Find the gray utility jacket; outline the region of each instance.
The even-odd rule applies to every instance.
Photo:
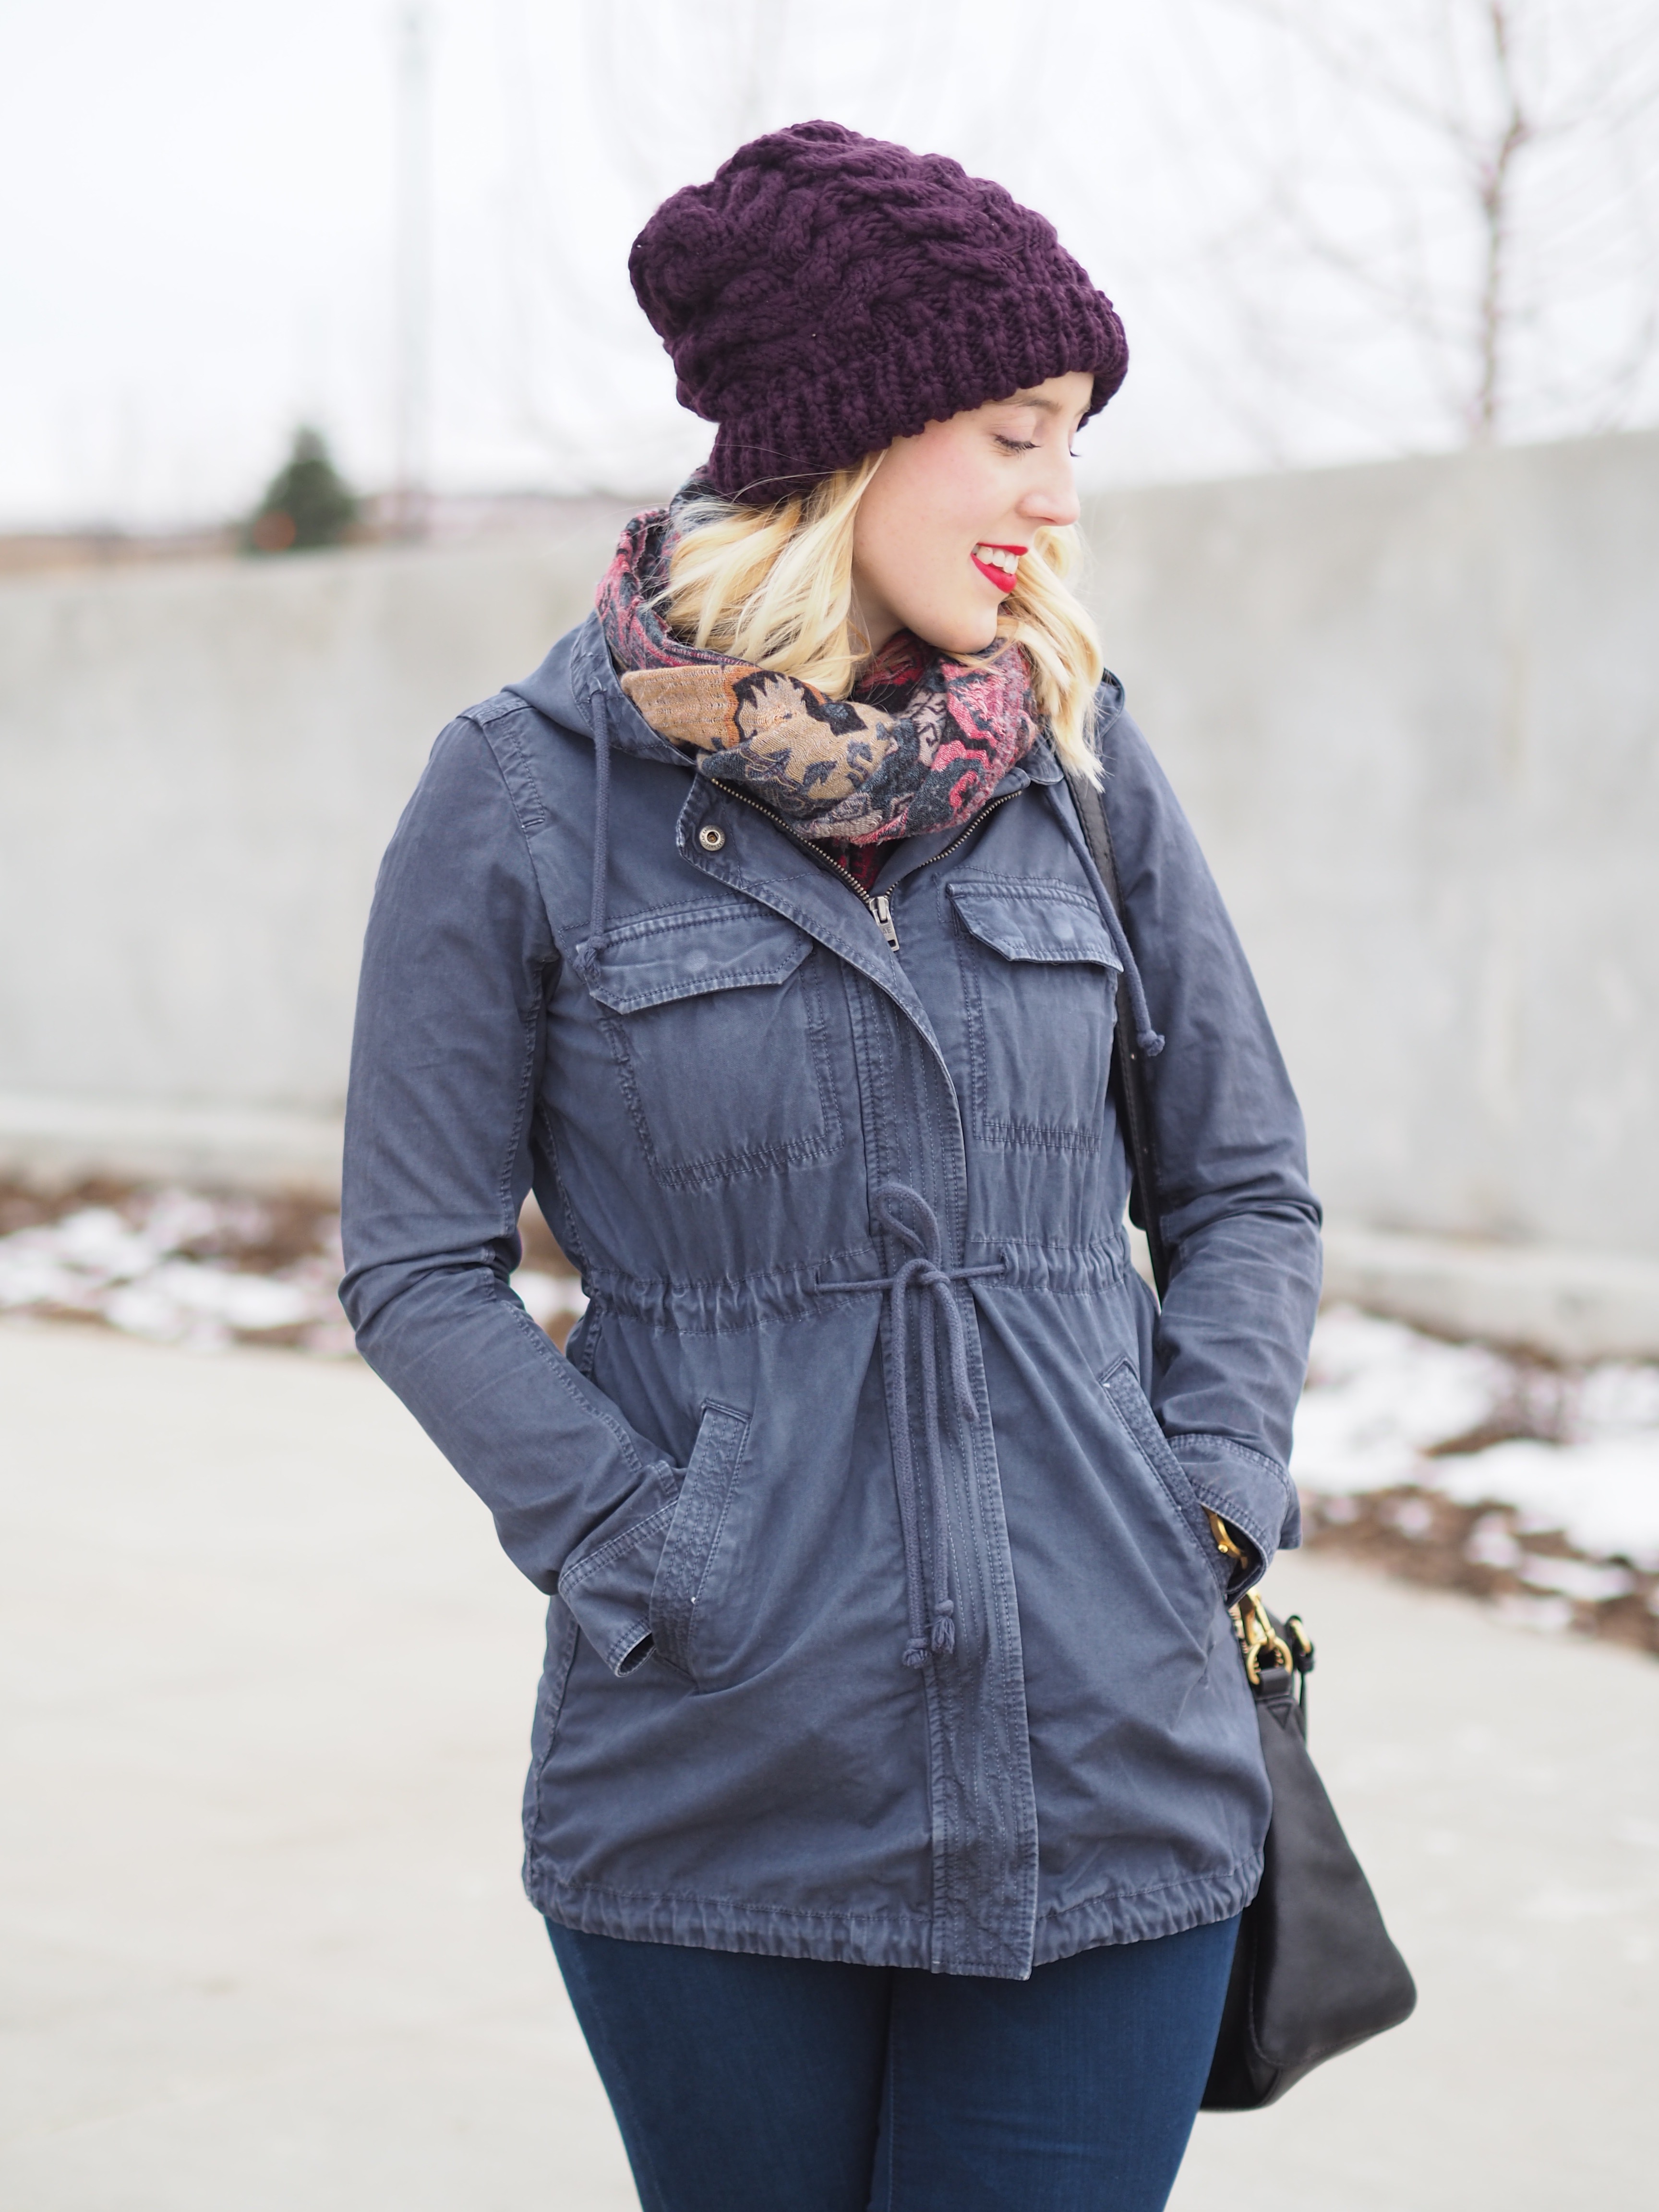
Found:
[[[1286,1457],[1318,1286],[1318,1236],[1297,1106],[1244,959],[1183,816],[1109,681],[1099,732],[1133,956],[1109,914],[1054,757],[1040,746],[969,829],[898,843],[870,902],[763,807],[686,763],[626,702],[592,617],[535,674],[447,728],[386,855],[367,937],[346,1140],[344,1298],[362,1352],[492,1510],[506,1550],[552,1601],[526,1803],[529,1893],[555,1922],[626,1938],[1010,1978],[1085,1948],[1154,1937],[1233,1915],[1257,1886],[1269,1796],[1206,1505],[1241,1529],[1265,1560],[1297,1530]],[[1138,1001],[1168,1048],[1149,1069],[1174,1275],[1163,1313],[1129,1266],[1122,1224],[1128,1176],[1108,1089],[1116,984]],[[591,1296],[565,1358],[510,1289],[520,1203],[531,1186]]]

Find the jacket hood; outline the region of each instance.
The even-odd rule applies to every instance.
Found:
[[[694,767],[676,747],[657,732],[626,697],[606,647],[599,613],[592,610],[582,623],[562,637],[532,675],[504,688],[556,723],[593,738],[602,718],[608,743],[615,750],[671,765],[690,775]]]

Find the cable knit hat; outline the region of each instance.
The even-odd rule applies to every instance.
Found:
[[[708,184],[683,188],[658,209],[632,246],[629,270],[640,302],[675,363],[680,403],[720,426],[708,472],[720,495],[764,503],[955,414],[1075,369],[1093,373],[1092,415],[1122,383],[1128,356],[1121,319],[1044,220],[991,181],[970,178],[955,161],[867,137],[823,119],[759,137],[734,153]]]

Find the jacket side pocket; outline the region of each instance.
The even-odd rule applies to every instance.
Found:
[[[653,1656],[687,1678],[695,1679],[693,1644],[699,1601],[717,1553],[750,1429],[750,1415],[730,1407],[711,1401],[706,1405],[685,1472],[653,1586],[649,1611]]]
[[[1203,1508],[1183,1467],[1174,1452],[1139,1385],[1132,1363],[1125,1358],[1115,1364],[1103,1378],[1103,1387],[1127,1434],[1164,1490],[1196,1547],[1218,1592],[1225,1596],[1229,1565],[1216,1546]]]

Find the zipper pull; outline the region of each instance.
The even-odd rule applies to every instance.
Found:
[[[898,936],[891,916],[889,896],[884,893],[869,895],[866,900],[870,911],[882,931],[890,950],[896,953],[900,950]]]

